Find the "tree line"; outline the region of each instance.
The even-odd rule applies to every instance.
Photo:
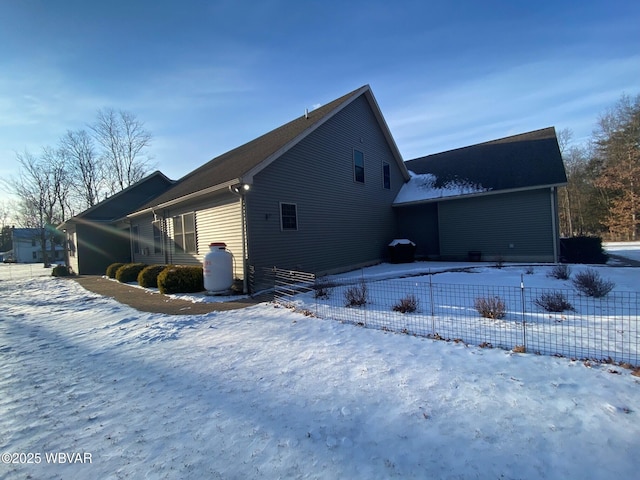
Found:
[[[558,138],[569,183],[559,191],[559,211],[561,235],[567,237],[581,235],[598,236],[609,241],[638,241],[640,219],[640,94],[634,97],[624,94],[617,102],[600,116],[590,139],[585,145],[571,146],[571,130],[558,131]]]
[[[151,134],[134,114],[126,111],[110,109],[102,109],[97,112],[96,119],[85,128],[74,130],[68,130],[61,136],[56,145],[43,147],[36,153],[26,150],[15,155],[19,166],[18,175],[3,181],[8,189],[18,199],[10,206],[2,205],[2,231],[6,230],[7,213],[10,208],[12,221],[23,227],[41,229],[42,233],[40,240],[46,259],[45,244],[50,243],[53,251],[56,226],[74,215],[94,206],[102,200],[124,189],[145,177],[153,167],[148,151],[152,138]]]

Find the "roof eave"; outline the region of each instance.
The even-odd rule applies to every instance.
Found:
[[[335,109],[326,114],[319,120],[315,122],[306,129],[277,150],[268,156],[258,164],[243,174],[244,183],[252,184],[254,176],[264,169],[316,130],[361,95],[371,88],[367,85],[362,87],[353,94],[352,97],[338,105]]]
[[[385,119],[374,95],[370,87],[367,92],[367,98],[370,104],[373,108],[372,109],[376,118],[391,149],[393,155],[400,169],[402,175],[405,181],[409,181],[411,177],[406,166],[398,147]]]
[[[526,191],[554,188],[564,186],[568,183],[564,182],[564,183],[551,184],[517,188],[496,190],[450,196],[444,196],[432,198],[403,202],[393,203],[391,207],[400,207],[409,206],[455,200],[495,195],[499,194],[514,193]]]
[[[228,189],[231,186],[236,185],[239,183],[250,183],[238,178],[237,178],[218,184],[212,186],[171,200],[137,211],[131,213],[123,217],[128,219],[148,213],[152,213],[156,210],[168,208],[176,204],[197,199],[198,198],[205,195]]]

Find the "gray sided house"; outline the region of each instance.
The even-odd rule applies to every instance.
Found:
[[[557,262],[559,254],[559,241],[557,207],[557,188],[567,182],[554,128],[543,129],[407,161],[406,165],[413,177],[403,188],[393,204],[398,220],[399,236],[410,238],[417,244],[416,255],[420,257],[447,260],[464,260],[471,259],[516,261]]]
[[[76,273],[103,275],[110,264],[117,262],[130,262],[132,258],[132,249],[137,248],[135,240],[137,233],[130,225],[126,215],[168,189],[174,183],[160,172],[156,171],[143,179],[61,224],[58,228],[66,233],[68,263]]]
[[[396,214],[392,206],[399,191],[409,179],[409,174],[369,86],[364,86],[214,159],[182,178],[170,189],[128,215],[134,237],[133,260],[146,263],[179,264],[200,264],[207,253],[211,242],[224,242],[234,258],[234,277],[243,279],[254,291],[267,285],[267,270],[272,267],[309,271],[320,274],[342,271],[378,262],[384,258],[387,244],[397,235]]]

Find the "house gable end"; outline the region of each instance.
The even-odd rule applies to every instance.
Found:
[[[365,85],[345,95],[271,131],[251,141],[217,157],[181,178],[171,189],[139,208],[135,214],[160,206],[168,206],[210,192],[222,189],[239,182],[252,183],[254,176],[338,113],[356,99],[364,95],[370,106],[391,150],[405,180],[410,179],[403,160],[369,86]]]

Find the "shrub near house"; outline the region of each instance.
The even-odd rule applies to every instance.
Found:
[[[116,275],[116,273],[120,267],[121,267],[126,264],[118,261],[117,263],[113,263],[108,266],[105,273],[108,278],[110,278],[115,279]]]
[[[120,267],[116,272],[115,277],[119,282],[124,283],[137,282],[138,275],[147,265],[140,263],[132,263],[130,264],[126,264]]]
[[[157,282],[160,293],[166,294],[183,293],[192,293],[204,291],[204,283],[203,270],[202,266],[179,266],[171,265],[166,268],[158,275]]]
[[[150,265],[141,270],[137,277],[137,281],[140,286],[146,288],[158,288],[158,277],[161,272],[168,267],[165,265]]]

